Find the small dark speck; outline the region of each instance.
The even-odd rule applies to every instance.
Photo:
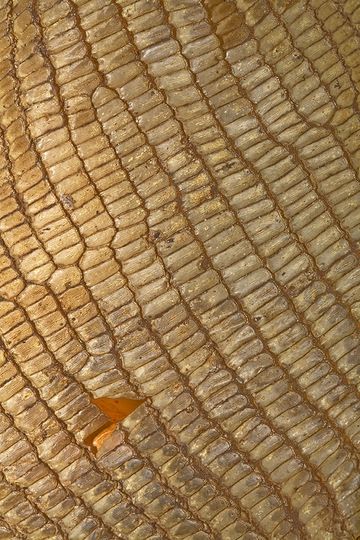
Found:
[[[207,270],[209,267],[209,263],[207,259],[205,258],[201,258],[199,265],[202,270]]]
[[[234,162],[226,162],[228,163],[224,163],[219,169],[219,172],[226,172],[232,168],[234,164]]]
[[[61,196],[60,194],[60,199],[66,209],[72,209],[74,206],[74,201],[71,195],[66,194],[62,194]]]
[[[255,322],[257,322],[261,320],[261,316],[255,316],[254,319]]]
[[[170,245],[174,243],[174,238],[170,238],[169,239],[168,238],[166,242],[168,242],[166,243]]]
[[[161,232],[156,230],[154,231],[153,231],[152,235],[154,239],[158,239],[160,237],[161,233]]]

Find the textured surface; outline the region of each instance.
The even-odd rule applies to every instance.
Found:
[[[360,5],[358,0],[32,0],[0,0],[0,539],[60,540],[261,539],[352,539],[360,536],[360,366],[359,362],[360,276],[360,115]],[[110,423],[96,398],[146,399],[106,438],[97,453],[85,441]]]

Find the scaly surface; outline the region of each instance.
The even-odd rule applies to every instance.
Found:
[[[353,0],[0,0],[0,540],[159,540],[354,539],[360,536],[360,256],[360,4]],[[123,398],[142,401],[114,430],[99,404]],[[98,452],[87,443],[98,432]]]

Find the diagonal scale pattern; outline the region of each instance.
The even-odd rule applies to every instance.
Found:
[[[357,539],[360,535],[360,50],[360,6],[353,0],[0,0],[0,540],[173,540]]]

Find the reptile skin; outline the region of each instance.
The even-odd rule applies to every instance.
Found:
[[[0,540],[348,540],[360,538],[360,178],[360,1],[353,0],[0,0]]]

